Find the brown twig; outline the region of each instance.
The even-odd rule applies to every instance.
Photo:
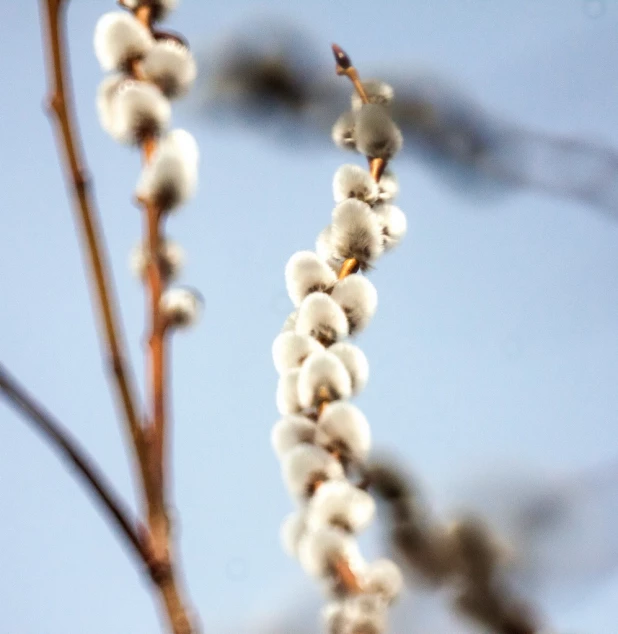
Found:
[[[131,513],[96,464],[93,459],[63,425],[28,393],[10,373],[7,369],[0,364],[0,388],[11,405],[40,433],[49,441],[55,451],[71,466],[75,468],[95,500],[108,515],[118,532],[130,545],[139,562],[145,565],[144,570],[148,568],[150,556],[147,549],[139,535],[136,522],[131,517]]]
[[[128,367],[113,295],[111,282],[107,273],[110,269],[102,242],[100,226],[95,206],[90,193],[90,184],[74,131],[70,92],[64,80],[66,60],[64,46],[63,21],[60,16],[66,5],[65,0],[41,0],[43,13],[47,14],[47,27],[45,31],[48,46],[49,110],[55,116],[58,143],[66,161],[69,183],[73,191],[79,227],[82,234],[89,263],[108,354],[108,366],[111,370],[120,398],[138,465],[143,466],[143,445],[141,428],[137,412],[135,392]]]

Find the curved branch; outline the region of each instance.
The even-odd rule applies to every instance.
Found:
[[[119,533],[131,546],[135,555],[148,568],[150,559],[148,550],[139,535],[136,522],[131,518],[131,514],[104,475],[83,447],[71,436],[70,432],[27,392],[9,372],[5,367],[0,364],[0,388],[9,402],[52,446],[62,459],[76,470],[96,501],[107,514]]]

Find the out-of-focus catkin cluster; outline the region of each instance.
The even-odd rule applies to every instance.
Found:
[[[377,308],[377,291],[366,275],[383,253],[397,245],[406,232],[406,220],[402,211],[392,203],[398,191],[396,178],[384,168],[401,146],[401,135],[389,116],[386,104],[361,103],[357,94],[352,99],[356,124],[348,137],[370,161],[369,171],[357,165],[343,165],[336,171],[333,183],[335,205],[330,223],[318,236],[315,251],[297,251],[286,264],[285,277],[288,293],[295,308],[275,340],[271,351],[280,377],[275,400],[281,417],[272,430],[271,443],[282,465],[283,478],[298,507],[282,524],[282,540],[287,553],[297,558],[306,572],[322,581],[331,600],[323,612],[329,634],[377,634],[386,631],[388,605],[395,600],[404,582],[397,566],[389,560],[364,561],[355,538],[373,519],[376,504],[361,482],[371,443],[370,427],[365,415],[349,399],[365,388],[370,368],[364,352],[348,339],[365,329]],[[383,83],[374,84],[378,92],[392,94],[392,90]],[[376,170],[375,159],[382,161]]]
[[[146,231],[145,241],[135,247],[130,258],[131,268],[137,277],[147,281],[151,263],[156,263],[159,280],[160,310],[167,325],[180,327],[193,323],[198,315],[201,299],[194,291],[184,288],[167,289],[167,284],[177,278],[184,261],[184,253],[179,245],[161,235],[160,226],[167,215],[176,210],[194,194],[197,184],[199,154],[197,144],[191,134],[181,129],[169,129],[171,118],[171,100],[186,94],[196,78],[196,64],[187,44],[179,36],[160,29],[159,24],[177,4],[177,0],[123,0],[120,4],[125,9],[104,14],[97,23],[94,35],[94,48],[102,69],[109,72],[98,87],[97,108],[102,128],[117,142],[142,148],[144,163],[136,187],[136,198],[144,208],[151,229]]]

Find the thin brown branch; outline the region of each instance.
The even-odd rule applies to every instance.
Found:
[[[75,469],[99,506],[103,509],[120,535],[132,548],[134,554],[146,571],[149,564],[149,553],[138,533],[137,524],[131,517],[131,513],[92,458],[87,452],[61,423],[31,396],[28,392],[7,369],[0,364],[0,389],[11,405],[51,444],[53,448],[67,464]]]
[[[42,11],[47,17],[47,25],[44,29],[47,42],[47,53],[49,85],[49,108],[55,119],[59,149],[63,153],[67,168],[67,179],[73,193],[78,224],[81,232],[92,278],[100,320],[102,324],[110,369],[119,395],[138,464],[143,465],[142,454],[143,442],[134,389],[122,340],[109,272],[110,268],[103,244],[98,216],[90,191],[90,183],[76,138],[69,87],[65,81],[67,58],[65,50],[62,13],[66,6],[66,0],[41,0]]]

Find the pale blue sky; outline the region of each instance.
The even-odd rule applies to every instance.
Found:
[[[440,506],[464,498],[466,483],[480,477],[493,482],[495,473],[528,474],[538,488],[616,457],[618,350],[618,223],[582,205],[533,193],[508,194],[483,204],[447,188],[438,171],[403,158],[393,164],[401,183],[400,205],[408,215],[411,233],[397,252],[384,258],[372,276],[379,293],[378,315],[359,340],[370,360],[372,376],[359,402],[372,424],[377,445],[398,450]],[[256,612],[303,602],[304,578],[296,563],[285,558],[278,541],[278,524],[291,507],[268,442],[275,415],[276,375],[270,359],[270,343],[290,309],[284,290],[283,267],[293,251],[310,247],[331,214],[331,177],[338,165],[351,159],[334,149],[302,152],[273,143],[255,130],[206,123],[178,104],[173,121],[195,134],[203,154],[199,196],[169,222],[170,234],[184,245],[189,258],[183,282],[199,287],[207,301],[202,324],[174,341],[174,477],[183,559],[192,597],[209,633],[249,621]],[[198,50],[256,13],[284,14],[307,28],[327,51],[331,40],[345,46],[361,69],[400,65],[424,69],[453,81],[490,111],[528,126],[595,139],[618,147],[618,3],[574,0],[346,1],[184,2],[170,21]],[[4,200],[0,238],[0,357],[90,449],[121,491],[132,499],[130,471],[105,379],[72,217],[48,121],[43,114],[44,79],[37,3],[0,2],[0,47],[3,89],[0,105],[1,186]],[[0,408],[0,580],[1,634],[147,634],[159,627],[152,601],[133,565],[87,497],[44,444],[4,404]],[[104,225],[133,360],[141,377],[142,293],[126,269],[127,256],[140,231],[139,214],[130,201],[139,168],[138,155],[113,143],[98,127],[93,100],[101,75],[91,48],[93,25],[113,2],[73,0],[70,4],[69,31],[79,121]],[[560,633],[614,634],[618,617],[618,575],[611,572],[603,582],[549,595],[544,605]],[[578,530],[572,555],[585,564],[615,547],[615,512],[607,524]]]

